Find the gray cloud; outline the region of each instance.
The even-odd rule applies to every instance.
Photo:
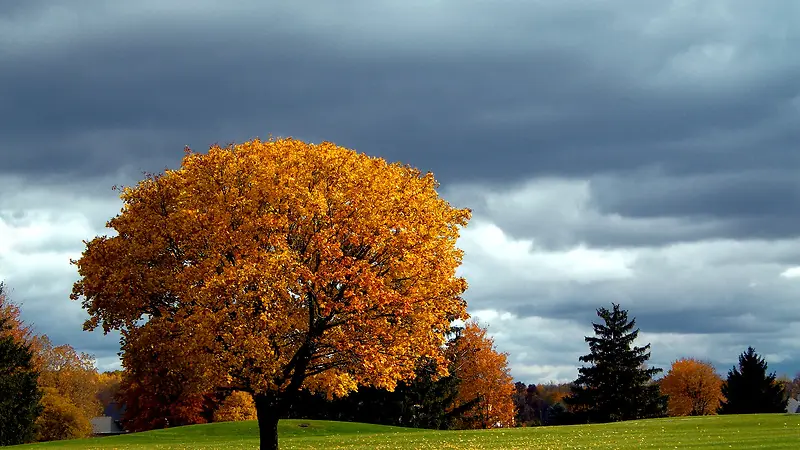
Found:
[[[729,29],[689,19],[683,12],[660,6],[636,7],[628,1],[589,9],[584,2],[566,2],[561,7],[508,2],[486,11],[484,4],[439,3],[425,14],[389,3],[366,9],[357,1],[335,9],[249,3],[223,12],[203,2],[187,16],[180,3],[158,8],[147,2],[139,9],[98,8],[84,17],[74,7],[12,17],[20,50],[7,55],[3,80],[5,148],[26,147],[33,151],[12,151],[8,168],[19,170],[71,169],[83,174],[127,164],[158,170],[165,164],[174,164],[184,143],[202,148],[217,140],[241,140],[270,133],[333,141],[438,171],[445,178],[517,178],[537,173],[578,174],[632,169],[653,165],[676,171],[724,171],[744,162],[765,168],[785,168],[787,163],[798,164],[798,156],[783,150],[797,141],[795,98],[800,92],[796,66],[784,61],[781,44],[791,36],[759,35],[761,23],[732,36]],[[757,141],[746,147],[713,143],[718,135],[745,130]],[[783,23],[772,11],[730,8],[723,11],[735,24],[751,14]],[[37,29],[55,23],[54,38],[39,44]],[[25,32],[26,19],[40,25]],[[765,143],[753,159],[751,148]],[[286,21],[267,19],[285,13]],[[764,135],[761,128],[779,128]]]

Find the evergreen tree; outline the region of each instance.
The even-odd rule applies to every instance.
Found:
[[[739,365],[729,370],[727,379],[722,388],[722,392],[725,399],[721,403],[719,414],[740,414],[773,413],[785,412],[787,401],[780,383],[776,382],[775,372],[768,374],[766,361],[758,355],[752,347],[749,348],[739,356]]]
[[[36,432],[35,423],[42,409],[40,403],[42,394],[37,385],[38,375],[33,366],[32,359],[33,355],[31,349],[25,344],[16,341],[10,333],[11,329],[7,317],[0,316],[0,446],[22,444],[33,440]]]
[[[637,419],[664,416],[666,408],[666,396],[662,396],[658,386],[651,378],[662,369],[644,367],[645,362],[650,358],[649,345],[634,348],[633,344],[640,330],[635,328],[635,319],[628,320],[627,310],[621,310],[617,304],[612,304],[613,310],[603,308],[597,309],[597,315],[604,320],[604,324],[593,324],[596,337],[586,337],[585,341],[589,344],[590,353],[578,359],[590,365],[579,369],[579,375],[571,389],[571,393],[564,400],[582,421],[595,422],[606,422]]]

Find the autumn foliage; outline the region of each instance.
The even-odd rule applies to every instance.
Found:
[[[35,439],[42,441],[88,437],[91,432],[90,419],[102,413],[102,404],[98,398],[99,384],[99,377],[93,356],[83,353],[79,353],[70,345],[54,345],[47,335],[36,335],[32,327],[21,320],[19,307],[8,298],[0,288],[0,317],[5,319],[7,328],[0,333],[9,336],[16,342],[29,348],[32,354],[31,361],[34,370],[38,373],[36,384],[43,393],[39,417],[35,422],[36,434]]]
[[[456,428],[484,428],[507,427],[514,425],[515,406],[513,402],[514,384],[507,364],[507,354],[496,351],[493,339],[486,335],[486,329],[473,322],[468,322],[459,336],[450,343],[448,350],[451,361],[451,369],[460,382],[454,407],[478,399],[476,403],[459,418]]]
[[[43,410],[37,421],[38,436],[37,441],[48,441],[84,438],[89,436],[92,431],[90,420],[82,410],[54,388],[44,388],[44,394],[42,401]]]
[[[710,415],[716,414],[722,396],[721,389],[723,382],[722,378],[717,374],[710,363],[691,358],[684,358],[675,361],[666,375],[660,383],[662,393],[668,395],[668,415],[673,416],[687,416]]]
[[[251,395],[244,392],[236,391],[223,400],[219,407],[214,413],[213,422],[240,421],[256,420],[256,414],[255,405]]]
[[[16,342],[29,345],[34,352],[37,353],[38,347],[36,337],[31,326],[23,322],[20,316],[21,312],[19,306],[10,299],[6,292],[6,287],[3,282],[0,282],[0,318],[6,319],[6,328],[1,332],[5,335],[10,335]]]
[[[132,368],[124,371],[117,397],[126,406],[122,419],[125,429],[135,432],[186,425],[207,423],[212,421],[213,413],[219,404],[214,393],[197,391],[192,383],[188,383],[181,372],[170,372],[167,367],[152,371],[139,368]]]
[[[438,196],[433,176],[403,165],[390,163],[327,143],[314,145],[291,139],[249,142],[224,148],[213,147],[205,154],[187,152],[180,168],[146,178],[137,185],[122,189],[123,210],[107,224],[117,235],[98,237],[88,243],[77,264],[80,276],[71,298],[80,300],[90,315],[86,329],[121,330],[126,369],[144,354],[157,354],[166,371],[183,372],[190,392],[210,392],[219,387],[253,393],[263,437],[275,435],[278,417],[301,387],[333,395],[343,395],[362,385],[391,388],[399,381],[412,378],[419,358],[432,358],[446,371],[442,349],[451,320],[467,318],[462,296],[467,283],[455,274],[463,253],[455,246],[460,230],[468,222],[470,211],[454,208]],[[277,443],[262,443],[272,449]]]
[[[50,388],[72,405],[78,408],[82,415],[88,420],[102,413],[102,406],[97,396],[99,389],[99,375],[95,366],[93,357],[85,353],[78,353],[71,345],[54,346],[47,336],[40,336],[41,348],[39,355],[43,364],[40,372],[39,385],[44,388]]]
[[[110,406],[115,404],[119,404],[120,399],[118,399],[121,386],[123,372],[120,369],[115,371],[105,372],[98,373],[98,387],[97,398],[104,410]]]

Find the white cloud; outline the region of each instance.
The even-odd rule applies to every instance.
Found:
[[[79,257],[84,248],[83,240],[88,240],[99,234],[107,234],[104,223],[119,210],[120,202],[112,195],[101,196],[93,195],[94,187],[77,185],[72,188],[62,187],[55,189],[50,184],[2,177],[0,189],[5,194],[0,200],[0,279],[7,284],[13,300],[20,305],[23,320],[33,325],[37,333],[48,334],[56,345],[71,344],[77,351],[95,354],[112,362],[117,359],[117,335],[102,336],[100,331],[89,337],[82,332],[82,324],[88,317],[79,303],[69,300],[72,285],[77,278],[77,271],[70,261]],[[104,186],[104,192],[112,192]]]
[[[800,305],[796,300],[796,289],[787,278],[800,277],[800,266],[786,269],[786,261],[800,261],[800,240],[794,239],[712,239],[629,247],[594,247],[581,242],[580,235],[589,223],[602,223],[610,229],[629,227],[639,219],[600,213],[591,201],[592,184],[578,180],[541,179],[502,189],[485,189],[463,185],[450,188],[445,194],[457,204],[475,205],[475,216],[458,243],[466,251],[462,273],[471,285],[465,296],[473,316],[486,323],[500,350],[508,352],[513,375],[524,382],[573,379],[578,366],[578,357],[588,350],[582,338],[590,333],[595,308],[617,302],[639,319],[638,324],[643,329],[638,344],[652,343],[651,364],[666,369],[677,358],[694,357],[712,361],[723,374],[748,345],[754,345],[776,364],[799,360],[800,346],[790,343],[800,337],[800,331],[790,324],[800,320]],[[536,231],[527,238],[514,237],[500,224],[517,224],[526,222]],[[560,233],[574,233],[577,239],[561,241],[561,246],[542,246],[535,236],[552,236]],[[670,224],[681,227],[680,219],[666,218],[657,232],[670,234]]]
[[[515,239],[508,236],[496,225],[478,220],[465,229],[459,244],[468,254],[463,271],[470,276],[470,266],[492,264],[499,270],[533,281],[560,281],[581,283],[630,277],[634,274],[630,268],[636,260],[630,252],[618,250],[606,250],[592,249],[580,245],[565,251],[547,251],[536,245],[535,241],[527,239]]]
[[[796,267],[791,267],[783,271],[780,275],[781,277],[788,278],[796,278],[800,277],[800,266],[794,266]]]

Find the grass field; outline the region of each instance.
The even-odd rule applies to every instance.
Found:
[[[672,418],[594,425],[467,431],[434,431],[340,422],[285,420],[279,426],[281,449],[451,449],[456,450],[479,449],[703,449],[719,448],[762,449],[800,449],[800,415],[774,415],[718,416],[694,418]],[[140,449],[256,449],[259,441],[255,422],[239,422],[192,426],[112,437],[49,443],[12,447],[16,449],[50,449],[54,448],[111,450]]]

